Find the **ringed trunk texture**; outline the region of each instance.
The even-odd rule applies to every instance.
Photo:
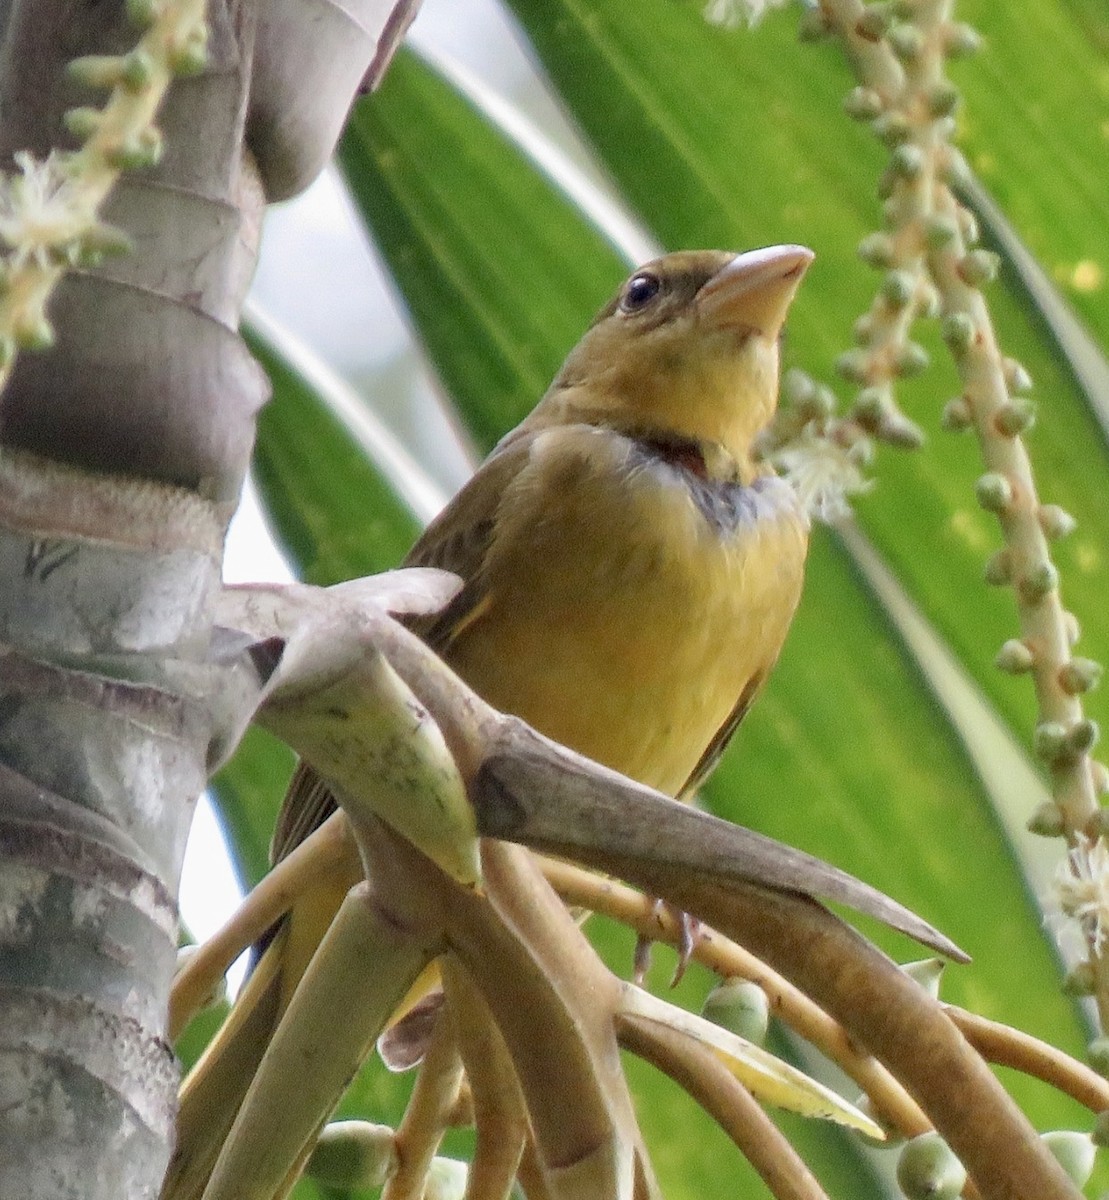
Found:
[[[365,0],[315,4],[209,0],[208,64],[199,75],[174,81],[158,116],[166,151],[155,169],[124,173],[100,216],[127,232],[134,250],[94,271],[72,270],[47,307],[57,338],[49,352],[20,354],[0,407],[0,1196],[106,1200],[157,1195],[172,1145],[178,1067],[163,1033],[177,941],[176,895],[192,809],[214,760],[227,753],[250,705],[213,649],[213,613],[221,585],[223,541],[249,462],[256,418],[269,384],[238,335],[239,314],[254,269],[264,202],[302,190],[328,158],[358,84],[375,80],[414,5]],[[77,148],[61,119],[68,108],[104,105],[107,95],[75,83],[64,71],[74,57],[128,52],[141,38],[122,0],[0,0],[0,167],[11,172],[16,152]],[[300,48],[296,73],[286,62]]]

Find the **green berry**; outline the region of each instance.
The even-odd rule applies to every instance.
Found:
[[[965,353],[974,342],[976,334],[975,324],[969,314],[962,312],[955,312],[947,315],[943,320],[941,327],[941,336],[954,355],[959,356]]]
[[[887,273],[882,282],[881,291],[882,296],[891,307],[899,309],[904,308],[912,301],[915,289],[915,280],[913,274],[904,270],[892,270]]]
[[[1077,644],[1081,635],[1081,629],[1077,617],[1073,613],[1068,611],[1063,613],[1063,618],[1068,644],[1072,647]]]
[[[907,117],[900,110],[881,114],[875,118],[871,125],[871,130],[878,139],[885,145],[892,148],[901,145],[909,140],[912,134],[912,127]]]
[[[1039,723],[1034,731],[1033,746],[1038,757],[1048,764],[1052,764],[1062,761],[1067,755],[1067,729],[1061,722],[1048,721]]]
[[[1056,590],[1059,582],[1058,571],[1052,563],[1045,561],[1034,567],[1020,581],[1018,587],[1021,598],[1029,604],[1035,604],[1041,601],[1048,595]]]
[[[86,141],[96,133],[102,121],[103,117],[101,110],[90,107],[77,107],[66,111],[63,116],[63,122],[67,130],[76,138],[82,141]]]
[[[959,230],[955,221],[948,216],[938,215],[929,218],[926,225],[925,234],[929,246],[934,249],[941,250],[945,248],[955,241],[959,234]]]
[[[957,211],[956,218],[959,230],[967,244],[975,244],[979,238],[979,228],[977,218],[966,206],[960,206]]]
[[[335,1121],[325,1126],[307,1162],[304,1173],[326,1186],[344,1190],[381,1187],[397,1168],[397,1156],[394,1131],[388,1127],[360,1120]]]
[[[976,497],[981,507],[987,511],[998,513],[1005,511],[1013,501],[1013,488],[1007,477],[997,472],[990,472],[981,476],[975,486]]]
[[[1100,734],[1099,726],[1094,720],[1083,718],[1075,722],[1068,731],[1067,742],[1068,748],[1073,755],[1079,756],[1089,753],[1098,742]]]
[[[909,180],[916,179],[923,171],[925,159],[923,151],[915,145],[905,143],[895,147],[890,156],[890,166],[894,173],[904,179]]]
[[[1010,393],[1014,395],[1021,395],[1026,394],[1032,389],[1033,383],[1032,379],[1025,367],[1015,359],[1006,357],[1003,361],[1002,366],[1006,385]]]
[[[901,377],[905,378],[914,377],[924,372],[929,365],[930,359],[923,347],[916,343],[909,342],[900,348],[895,357],[894,366],[896,373]]]
[[[884,414],[875,435],[888,444],[906,450],[915,450],[921,448],[926,440],[924,433],[918,425],[896,410],[893,410]]]
[[[958,90],[952,83],[941,81],[933,86],[927,94],[927,102],[930,113],[935,117],[943,117],[952,115],[957,109],[961,98]]]
[[[164,0],[126,0],[126,10],[128,18],[132,23],[140,28],[150,27],[161,14],[163,8]]]
[[[981,249],[973,249],[958,264],[958,274],[969,286],[980,287],[996,279],[1000,266],[1000,257],[993,252]]]
[[[1078,526],[1074,517],[1058,505],[1044,505],[1039,509],[1038,518],[1042,530],[1045,536],[1052,541],[1058,540],[1067,536]]]
[[[706,998],[701,1010],[704,1017],[715,1024],[751,1042],[761,1046],[765,1041],[769,1026],[769,1000],[764,990],[757,983],[737,978],[726,979],[711,991]]]
[[[208,66],[208,28],[206,23],[201,23],[177,46],[172,49],[169,58],[169,66],[174,75],[181,77],[192,77],[201,73]]]
[[[998,432],[1007,437],[1017,437],[1032,427],[1035,421],[1035,407],[1033,403],[1021,397],[1000,404],[994,415],[993,422]]]
[[[966,1183],[967,1175],[965,1169],[938,1133],[932,1131],[913,1138],[901,1150],[897,1165],[897,1181],[908,1200],[956,1200]]]
[[[852,332],[856,344],[862,347],[868,346],[873,339],[874,331],[874,321],[870,313],[864,313],[853,323]]]
[[[939,290],[929,281],[923,279],[918,287],[916,299],[916,313],[924,319],[932,319],[939,315],[942,305]]]
[[[870,356],[864,351],[860,349],[853,349],[843,353],[836,359],[835,366],[837,373],[847,380],[859,384],[865,384],[869,381],[871,365]]]
[[[1059,673],[1059,683],[1066,693],[1072,695],[1080,695],[1092,690],[1099,685],[1103,671],[1101,664],[1094,660],[1086,658],[1074,658],[1061,667]]]
[[[893,240],[887,233],[872,233],[863,238],[858,244],[857,252],[861,260],[874,268],[890,268],[896,260],[896,249]]]
[[[862,121],[872,120],[881,114],[884,104],[880,95],[871,89],[860,86],[853,89],[845,98],[843,103],[844,109],[851,118]]]
[[[1073,1183],[1081,1189],[1089,1179],[1094,1167],[1096,1148],[1090,1135],[1069,1130],[1059,1130],[1042,1133],[1041,1138]]]
[[[127,138],[105,152],[105,156],[111,166],[121,170],[138,170],[155,166],[160,160],[163,150],[161,132],[154,128],[146,128],[133,137]]]
[[[892,21],[892,14],[887,6],[880,4],[870,4],[863,10],[856,23],[855,29],[858,35],[868,41],[876,41],[885,35]]]
[[[1032,651],[1025,642],[1015,639],[1010,639],[1004,643],[995,659],[995,664],[999,670],[1009,674],[1021,674],[1030,671],[1034,665],[1035,659]]]
[[[980,33],[971,26],[964,24],[954,24],[949,28],[945,42],[945,51],[948,56],[954,58],[967,57],[977,53],[981,48],[983,40]]]
[[[135,49],[122,60],[120,82],[128,90],[133,93],[141,92],[150,86],[154,72],[154,65],[150,55],[139,49]]]
[[[861,390],[856,397],[853,407],[853,415],[864,428],[875,428],[885,413],[888,406],[887,396],[883,389],[876,387],[868,387]]]
[[[887,36],[891,48],[896,56],[904,62],[909,62],[918,58],[924,46],[924,39],[922,33],[913,24],[906,23],[895,25],[890,29]]]
[[[946,431],[959,432],[967,430],[973,424],[973,418],[970,406],[965,397],[960,396],[948,401],[943,410],[941,417],[941,425]]]
[[[807,7],[801,14],[798,30],[798,37],[801,42],[806,43],[816,42],[828,36],[832,30],[820,7]]]

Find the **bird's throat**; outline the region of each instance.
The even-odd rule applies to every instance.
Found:
[[[657,437],[646,437],[639,439],[644,448],[665,462],[681,470],[686,471],[703,480],[707,480],[711,477],[704,449],[699,442],[674,435],[663,438]]]

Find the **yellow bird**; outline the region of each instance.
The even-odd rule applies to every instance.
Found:
[[[779,655],[801,591],[809,524],[790,486],[753,460],[753,443],[776,409],[780,331],[793,295],[813,255],[801,246],[777,246],[739,254],[716,251],[672,253],[636,270],[597,316],[533,412],[504,439],[413,548],[407,565],[440,567],[461,576],[465,584],[447,609],[419,633],[484,700],[594,760],[673,796],[689,797],[710,771]],[[267,1015],[237,1019],[261,1048],[346,891],[361,877],[354,860],[347,875],[321,882],[320,892],[300,902],[251,981]],[[200,1193],[216,1148],[189,1146],[200,1125],[228,1127],[254,1068],[241,1045],[214,1070],[208,1054],[183,1088],[178,1149],[164,1196],[179,1200]],[[334,800],[309,767],[300,767],[274,834],[276,855],[286,854],[334,811]]]

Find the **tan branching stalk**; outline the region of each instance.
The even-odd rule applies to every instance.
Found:
[[[511,1057],[483,1001],[464,971],[448,958],[444,963],[454,1029],[473,1094],[460,1118],[456,1099],[434,1104],[413,1101],[405,1131],[409,1149],[401,1158],[408,1165],[410,1182],[426,1169],[439,1137],[413,1134],[463,1122],[477,1125],[478,1143],[469,1183],[469,1200],[500,1196],[515,1174],[528,1177],[528,1122]],[[758,983],[767,993],[773,1013],[839,1065],[867,1092],[872,1111],[890,1128],[909,1138],[930,1128],[928,1120],[903,1089],[876,1060],[860,1050],[842,1027],[803,993],[746,950],[706,926],[693,957],[723,977],[742,976]],[[1010,1027],[949,1006],[945,1009],[973,1047],[987,1059],[1039,1078],[1097,1112],[1109,1107],[1109,1087],[1100,1076],[1055,1048]],[[543,873],[562,898],[571,905],[585,905],[629,926],[634,931],[677,945],[678,923],[640,892],[567,863],[540,858]],[[293,861],[274,872],[281,887],[260,886],[264,904],[252,895],[204,954],[210,963],[199,978],[191,976],[193,961],[181,972],[189,994],[211,987],[217,964],[226,965],[275,918],[281,915],[309,868]],[[750,1102],[737,1093],[734,1079],[720,1068],[686,1088],[713,1115],[746,1153],[746,1137],[752,1134]],[[623,1018],[618,1032],[622,1044],[683,1082],[685,1068],[707,1068],[708,1059],[690,1040],[675,1034],[668,1042],[681,1051],[675,1059],[656,1038],[647,1045]],[[339,836],[349,837],[345,821],[335,820],[327,836],[310,842],[312,868],[325,868]],[[429,1076],[417,1095],[440,1096],[438,1054],[431,1054],[424,1064]],[[804,1180],[779,1185],[786,1196],[807,1185]],[[638,1030],[645,1036],[659,1032],[657,1025]],[[423,1149],[419,1154],[411,1149],[418,1140]],[[769,1164],[781,1161],[772,1153]]]
[[[926,990],[804,894],[839,896],[905,928],[957,958],[958,948],[869,891],[816,861],[650,792],[567,751],[485,705],[420,641],[373,606],[343,609],[344,592],[303,588],[238,595],[238,616],[269,644],[272,622],[290,638],[263,703],[262,721],[296,732],[309,753],[318,741],[338,772],[331,726],[306,720],[325,701],[333,721],[383,706],[412,711],[392,676],[403,679],[440,730],[460,769],[481,837],[481,889],[419,851],[378,817],[380,779],[339,792],[367,877],[351,891],[272,1037],[210,1177],[209,1199],[283,1196],[326,1115],[428,959],[446,954],[450,1027],[468,1069],[479,1146],[468,1200],[500,1200],[513,1169],[532,1200],[561,1197],[648,1200],[658,1195],[617,1054],[618,1033],[636,1015],[683,1039],[670,1064],[707,1062],[694,1046],[712,1046],[737,1079],[771,1081],[767,1097],[868,1128],[870,1120],[726,1034],[624,984],[599,961],[530,852],[501,838],[576,859],[661,896],[745,944],[769,966],[709,930],[699,954],[715,968],[756,979],[803,1033],[845,1062],[900,1127],[914,1133],[931,1120],[949,1141],[986,1197],[1072,1197],[1075,1193],[1007,1095]],[[584,872],[546,864],[565,899],[611,910],[634,927],[657,932],[658,919],[648,902]],[[689,1090],[743,1143],[761,1119],[746,1113],[746,1096],[708,1073]],[[300,862],[249,915],[234,922],[239,940],[284,906],[310,872]],[[434,1108],[436,1119],[412,1127],[440,1130],[458,1117],[457,1089]],[[414,1140],[415,1186],[436,1137]],[[430,1095],[441,1078],[435,1054],[423,1064]],[[352,1013],[340,1039],[323,1013]],[[791,1173],[787,1160],[769,1150],[765,1171]],[[436,761],[441,750],[422,737],[413,752]],[[228,934],[206,970],[231,953],[236,939]],[[786,1195],[807,1195],[800,1176],[780,1185]],[[404,756],[391,763],[401,785],[413,766]],[[322,637],[334,654],[326,663],[309,651]],[[322,836],[311,852],[324,861],[335,848]],[[392,673],[366,667],[373,654],[385,656]],[[405,1158],[400,1133],[386,1147]]]
[[[1085,1064],[1078,1062],[1057,1048],[1024,1032],[949,1004],[945,1010],[968,1041],[987,1061],[1016,1070],[1043,1081],[1072,1098],[1096,1114],[1109,1110],[1109,1082]]]
[[[215,992],[230,966],[288,912],[297,896],[307,889],[313,882],[345,859],[351,839],[349,826],[345,820],[331,819],[271,870],[251,891],[241,905],[215,934],[197,948],[177,971],[171,992],[168,1031],[169,1041],[175,1041],[204,1004],[207,997]]]
[[[664,1026],[624,1015],[617,1026],[620,1044],[673,1079],[708,1112],[728,1135],[759,1174],[776,1200],[828,1200],[827,1195],[792,1146],[746,1089],[705,1048]]]
[[[50,295],[67,269],[93,267],[107,255],[127,249],[126,236],[98,220],[97,213],[122,170],[154,165],[161,155],[161,138],[153,119],[174,77],[197,73],[206,64],[206,0],[129,0],[128,10],[136,25],[146,29],[133,49],[126,54],[84,57],[70,63],[71,76],[85,86],[111,89],[104,107],[71,109],[65,116],[68,129],[83,142],[76,152],[53,151],[39,162],[26,150],[16,153],[18,172],[0,180],[0,239],[9,250],[0,266],[0,391],[7,384],[18,348],[46,348],[55,338],[45,311]]]
[[[292,1168],[305,1154],[309,1140],[347,1082],[369,1054],[380,1031],[426,963],[443,949],[441,940],[433,926],[401,921],[367,882],[352,888],[330,927],[251,1081],[207,1184],[191,1176],[207,1174],[204,1162],[193,1162],[204,1147],[192,1145],[171,1169],[172,1194],[260,1200],[286,1196]],[[374,963],[374,988],[365,987],[366,963]],[[342,1037],[335,1037],[336,1014],[342,1014]]]
[[[766,992],[772,1012],[801,1037],[817,1048],[854,1080],[869,1097],[872,1112],[886,1126],[909,1138],[930,1128],[931,1124],[909,1095],[877,1060],[857,1047],[838,1024],[811,999],[749,951],[710,928],[704,927],[693,951],[693,958],[723,978],[740,977],[756,983]],[[566,903],[599,912],[631,928],[639,935],[677,945],[681,936],[677,920],[644,894],[622,884],[556,859],[540,860],[546,878]]]
[[[857,327],[860,346],[839,360],[843,372],[864,386],[852,411],[841,421],[827,420],[815,431],[842,444],[856,427],[881,436],[882,428],[905,429],[891,394],[894,377],[925,367],[927,358],[906,339],[916,315],[941,315],[943,336],[959,372],[963,391],[944,411],[943,424],[951,430],[975,429],[986,469],[975,487],[980,505],[997,516],[1005,544],[986,564],[987,582],[1013,587],[1021,635],[1005,643],[996,660],[1001,670],[1032,675],[1039,708],[1034,748],[1051,775],[1053,801],[1029,821],[1034,832],[1065,836],[1071,851],[1058,898],[1065,913],[1077,918],[1086,934],[1089,960],[1071,975],[1074,989],[1095,991],[1104,1028],[1109,1024],[1109,958],[1103,952],[1104,929],[1098,876],[1104,853],[1094,849],[1102,828],[1098,791],[1104,788],[1105,769],[1089,757],[1099,731],[1083,713],[1082,694],[1098,683],[1099,665],[1072,655],[1078,623],[1064,608],[1048,543],[1074,527],[1068,515],[1040,500],[1021,434],[1032,423],[1032,408],[1022,394],[1030,385],[1026,371],[1002,354],[981,288],[996,275],[997,257],[974,247],[977,223],[952,190],[968,170],[952,139],[958,94],[946,77],[946,59],[978,48],[978,34],[953,20],[954,0],[908,0],[863,5],[859,0],[820,0],[821,21],[842,40],[860,83],[846,103],[851,116],[866,120],[892,151],[879,187],[887,229],[863,241],[862,257],[888,271],[875,304]],[[786,426],[778,436],[797,434]]]
[[[424,1194],[428,1172],[448,1123],[449,1115],[457,1097],[462,1078],[462,1066],[451,1021],[439,1018],[404,1116],[396,1131],[395,1143],[398,1165],[382,1191],[382,1200],[421,1200]]]
[[[722,892],[690,872],[667,872],[661,868],[651,872],[661,891],[679,907],[697,914],[762,956],[844,1025],[849,1035],[872,1050],[909,1090],[962,1162],[984,1197],[1076,1198],[1078,1193],[988,1068],[923,988],[821,907],[784,893],[776,896],[740,887]],[[620,873],[634,881],[637,873],[629,863]]]
[[[527,1200],[553,1200],[553,1196],[543,1173],[534,1140],[529,1137],[522,1155],[517,1178]]]
[[[472,1094],[473,1122],[476,1132],[476,1142],[467,1185],[466,1200],[508,1200],[530,1133],[526,1107],[509,1051],[480,993],[466,973],[449,955],[443,961],[443,977],[455,1034]]]

